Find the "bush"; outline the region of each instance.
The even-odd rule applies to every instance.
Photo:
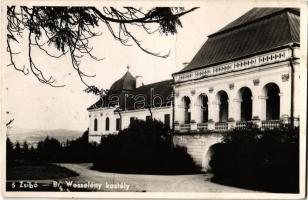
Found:
[[[172,139],[169,128],[165,127],[163,123],[156,121],[144,122],[146,121],[135,120],[128,129],[120,131],[118,135],[110,135],[103,138],[100,145],[93,144],[88,142],[88,130],[82,136],[74,140],[61,144],[57,139],[47,137],[38,143],[36,148],[30,147],[25,141],[22,146],[18,141],[14,146],[11,141],[7,138],[7,163],[9,168],[16,161],[24,161],[32,163],[60,163],[67,162],[71,163],[90,162],[94,162],[93,169],[112,172],[135,173],[165,174],[190,173],[196,171],[196,167],[192,159],[187,153],[185,148],[173,146]]]
[[[48,162],[46,163],[55,162],[68,162],[73,163],[88,162],[93,162],[94,157],[100,156],[97,153],[97,148],[95,145],[88,142],[88,131],[85,131],[82,136],[74,140],[68,141],[64,144],[61,144],[57,139],[48,137],[48,136],[43,140],[38,143],[36,148],[32,145],[29,149],[29,144],[25,141],[22,146],[18,141],[14,146],[8,137],[7,139],[7,163],[14,162],[12,161],[18,160],[34,162]]]
[[[99,153],[100,157],[96,160],[93,166],[93,169],[104,171],[124,173],[160,174],[181,174],[196,172],[196,167],[193,161],[184,148],[173,146],[172,139],[168,129],[164,127],[163,123],[156,121],[147,121],[135,120],[130,126],[129,128],[120,131],[118,135],[111,135],[103,138],[99,147]]]
[[[257,190],[261,190],[273,192],[288,192],[297,193],[299,190],[299,137],[298,130],[284,128],[277,130],[271,130],[261,131],[257,129],[245,130],[235,130],[228,133],[223,137],[223,142],[212,146],[213,155],[209,163],[213,174],[213,181],[220,183]]]

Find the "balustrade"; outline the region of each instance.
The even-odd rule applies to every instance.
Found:
[[[197,125],[197,129],[201,131],[204,130],[208,130],[208,123],[198,123]]]
[[[213,128],[210,128],[208,123],[198,123],[197,126],[197,131],[211,130],[213,129],[216,131],[229,131],[227,130],[234,128],[229,126],[228,122],[215,122]],[[261,127],[259,126],[262,130],[272,130],[280,127],[287,124],[290,124],[290,120],[286,121],[278,120],[262,120],[261,123]],[[236,122],[235,123],[235,128],[238,129],[251,129],[253,126],[258,127],[256,123],[256,121],[238,121]],[[191,124],[181,124],[176,126],[180,127],[179,128],[179,132],[188,132],[192,131],[192,127]],[[296,128],[297,126],[298,128],[299,124],[298,119],[294,122]]]
[[[251,121],[237,121],[236,124],[236,129],[247,129],[252,128],[253,124],[253,122]]]
[[[218,131],[227,131],[228,129],[228,123],[226,122],[216,122],[215,125],[215,130]]]
[[[190,124],[181,124],[180,127],[180,131],[190,131]]]
[[[261,128],[264,129],[272,129],[270,130],[278,128],[281,126],[282,122],[281,120],[262,120],[261,123]]]

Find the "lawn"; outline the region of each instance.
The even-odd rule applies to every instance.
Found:
[[[19,162],[15,162],[7,165],[7,171],[6,176],[7,180],[55,180],[63,178],[71,177],[80,175],[75,172],[59,166],[53,164],[41,163],[31,163]]]

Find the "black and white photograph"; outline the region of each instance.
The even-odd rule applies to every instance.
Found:
[[[1,152],[1,192],[4,197],[138,198],[219,199],[297,199],[306,197],[306,167],[307,63],[307,2],[302,0],[292,1],[162,1],[34,1],[7,0],[1,2]]]

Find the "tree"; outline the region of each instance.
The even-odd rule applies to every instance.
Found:
[[[62,151],[61,153],[62,148],[61,144],[58,140],[54,138],[49,138],[48,136],[42,141],[38,142],[37,149],[37,155],[39,160],[44,161],[52,161],[56,160],[59,155],[61,155]]]
[[[7,137],[6,144],[6,155],[7,155],[6,159],[9,160],[13,160],[14,158],[14,148],[13,144],[9,138],[10,137]]]
[[[32,161],[36,160],[37,158],[36,151],[33,145],[32,144],[29,150],[29,155],[28,159]]]
[[[22,155],[21,156],[22,152],[21,147],[20,148],[20,143],[17,141],[15,145],[14,152],[15,150],[15,157],[19,159],[20,159]]]
[[[28,141],[24,141],[23,145],[22,146],[22,154],[24,159],[28,160],[29,154],[29,146],[27,142]]]
[[[28,151],[29,149],[29,147],[27,141],[24,141],[22,148],[23,148],[23,151]]]
[[[101,35],[100,33],[95,31],[99,26],[99,22],[105,24],[112,35],[114,39],[125,45],[130,46],[131,42],[138,46],[141,50],[151,55],[166,58],[169,54],[162,54],[153,52],[142,46],[141,41],[133,35],[130,28],[134,27],[138,27],[142,29],[148,34],[152,34],[156,32],[167,35],[177,33],[177,28],[182,26],[180,17],[198,8],[195,7],[188,10],[177,7],[157,7],[147,10],[130,7],[126,7],[119,9],[112,7],[104,7],[100,8],[92,7],[59,7],[35,6],[31,7],[21,6],[7,6],[7,18],[8,22],[7,29],[7,50],[10,55],[10,65],[26,75],[30,73],[34,75],[41,83],[47,84],[53,87],[62,87],[65,85],[58,85],[53,76],[46,77],[40,67],[36,65],[32,55],[32,49],[36,48],[44,52],[51,57],[58,58],[67,54],[70,56],[72,66],[77,72],[81,80],[86,86],[86,92],[91,92],[95,94],[105,94],[105,90],[101,91],[96,86],[88,85],[84,79],[86,77],[92,77],[95,75],[89,75],[80,69],[81,59],[85,54],[96,60],[101,60],[95,56],[91,52],[93,48],[89,46],[89,40],[94,37]],[[27,68],[25,64],[23,67],[17,66],[14,59],[16,54],[20,53],[13,50],[12,43],[17,44],[23,36],[26,36],[28,49],[27,55],[29,63]],[[55,48],[57,55],[52,53],[53,48]],[[156,25],[155,29],[148,27]]]

